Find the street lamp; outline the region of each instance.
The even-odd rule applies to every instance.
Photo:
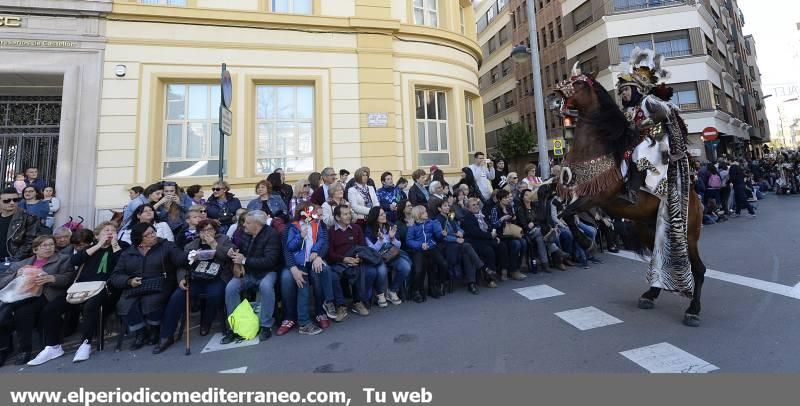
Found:
[[[530,48],[520,45],[513,47],[511,54],[511,58],[518,63],[524,63],[530,59],[533,77],[534,97],[538,150],[538,160],[542,178],[546,179],[550,177],[549,159],[547,145],[547,139],[544,108],[544,100],[542,82],[539,59],[539,53],[537,37],[537,29],[536,25],[533,1],[527,1],[527,8],[526,8],[528,23]]]
[[[797,101],[800,99],[797,97],[793,97],[779,102],[777,107],[778,111],[778,116],[780,124],[781,130],[781,144],[786,145],[786,141],[784,129],[785,128],[783,118],[784,112],[783,106],[785,103]],[[794,144],[794,134],[792,131],[792,144]],[[764,98],[771,96],[769,95]]]

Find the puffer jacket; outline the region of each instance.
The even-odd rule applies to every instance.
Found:
[[[409,227],[407,232],[406,241],[409,248],[415,251],[422,250],[422,245],[427,242],[429,249],[435,248],[438,242],[442,241],[442,226],[438,221],[428,220],[423,223],[417,223],[413,226]]]
[[[294,266],[303,267],[307,259],[305,248],[303,244],[304,240],[301,235],[301,223],[297,221],[286,225],[286,248],[284,251],[285,264],[288,269]],[[317,253],[320,257],[325,258],[328,248],[327,226],[318,220],[315,220],[316,228],[316,232],[312,232],[312,237],[314,241],[310,253]]]

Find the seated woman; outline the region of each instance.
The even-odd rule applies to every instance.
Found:
[[[502,237],[500,239],[501,247],[506,251],[508,260],[508,269],[502,269],[501,274],[501,280],[507,280],[508,277],[518,281],[524,280],[527,277],[520,271],[522,259],[522,254],[526,251],[527,245],[524,239],[508,235],[502,235],[508,224],[516,224],[516,216],[513,205],[513,199],[511,195],[508,191],[502,189],[496,192],[497,204],[491,209],[491,225],[496,230],[496,234]]]
[[[287,225],[287,235],[284,253],[285,266],[280,276],[280,285],[284,315],[284,319],[275,335],[282,336],[289,332],[299,322],[299,333],[303,335],[317,335],[330,326],[330,320],[338,320],[335,306],[331,272],[323,258],[328,248],[328,231],[324,224],[317,218],[319,209],[308,201],[302,201],[296,208],[295,221]],[[319,327],[312,322],[309,304],[312,289],[313,289],[315,308],[313,314]]]
[[[117,236],[116,224],[111,222],[103,222],[96,227],[93,234],[94,240],[90,242],[90,247],[81,243],[75,245],[77,252],[71,256],[70,264],[78,269],[78,273],[74,283],[85,282],[106,281],[114,268],[123,250],[129,246],[126,242],[117,242]],[[119,298],[119,291],[114,289],[103,289],[97,294],[81,304],[68,304],[64,295],[55,300],[64,301],[57,307],[49,307],[44,310],[43,317],[43,323],[58,323],[64,310],[73,307],[79,309],[83,315],[78,329],[81,333],[81,343],[76,352],[72,362],[79,362],[88,360],[92,351],[91,342],[98,329],[99,316],[101,307],[107,310],[103,314],[105,318],[114,307]],[[65,354],[61,346],[62,341],[60,335],[57,340],[47,343],[47,347],[32,360],[28,365],[39,365]],[[64,306],[60,311],[59,306]],[[73,238],[80,234],[76,233]]]
[[[344,197],[344,184],[337,182],[331,185],[330,184],[328,191],[330,195],[322,206],[322,221],[329,227],[333,227],[336,222],[333,213],[335,207],[339,205],[348,206],[349,208],[349,202]]]
[[[473,248],[470,243],[465,242],[463,230],[456,219],[454,213],[451,213],[450,205],[447,200],[439,200],[437,210],[439,214],[436,219],[441,225],[445,233],[443,244],[444,253],[450,268],[453,269],[453,265],[461,267],[465,278],[468,284],[468,291],[473,294],[479,294],[476,282],[478,274],[482,273],[486,267]]]
[[[161,353],[174,343],[174,336],[180,320],[184,316],[186,295],[189,294],[191,300],[195,300],[201,295],[206,295],[205,307],[200,323],[200,336],[208,335],[212,324],[216,317],[217,312],[223,303],[226,284],[232,277],[232,262],[226,253],[234,246],[228,236],[220,233],[220,223],[212,219],[206,219],[199,222],[197,226],[198,237],[186,245],[183,251],[187,259],[191,261],[188,270],[182,267],[177,270],[178,287],[171,295],[165,309],[163,318],[160,328],[160,339],[158,344],[153,350],[154,355]],[[198,252],[214,250],[209,258],[197,258]]]
[[[427,268],[428,284],[428,292],[434,299],[444,295],[444,289],[442,283],[447,277],[447,263],[443,256],[438,243],[442,241],[446,233],[438,222],[429,219],[426,206],[418,205],[413,208],[411,214],[415,224],[408,228],[406,240],[408,245],[412,252],[414,268],[413,300],[418,303],[424,302],[426,298],[425,291],[425,277]]]
[[[566,266],[573,266],[576,264],[569,259],[573,250],[574,240],[572,234],[564,221],[558,218],[557,214],[556,201],[553,196],[553,190],[550,185],[542,185],[537,191],[536,223],[542,227],[542,231],[545,243],[556,243],[559,249],[554,256],[553,267],[566,272]]]
[[[549,259],[548,254],[557,254],[558,248],[554,243],[546,244],[544,238],[541,227],[536,222],[536,201],[538,198],[535,192],[527,188],[522,190],[520,205],[517,210],[517,224],[522,227],[525,238],[527,239],[529,248],[526,254],[529,258],[531,272],[535,274],[539,268],[548,273],[550,272],[548,267]],[[538,259],[538,263],[534,262]]]
[[[284,215],[289,213],[288,209],[280,193],[278,192],[274,192],[272,184],[265,180],[261,180],[256,185],[255,190],[257,197],[249,202],[247,206],[247,211],[257,210],[261,210],[267,213],[273,213],[276,215],[281,212]],[[243,215],[238,218],[243,218]]]
[[[122,253],[113,272],[108,279],[108,284],[113,288],[122,290],[121,297],[117,304],[117,311],[130,331],[136,334],[130,350],[137,350],[146,345],[154,345],[158,343],[159,329],[167,301],[177,285],[176,274],[178,269],[186,265],[186,255],[171,242],[158,237],[155,227],[151,223],[142,222],[134,226],[130,234],[132,245]]]
[[[54,358],[63,354],[63,350],[60,351],[61,317],[66,309],[66,301],[61,298],[66,296],[66,290],[75,278],[75,270],[70,264],[68,256],[57,254],[55,250],[55,239],[49,235],[40,235],[32,241],[33,256],[13,264],[0,278],[0,288],[4,287],[14,279],[35,268],[42,272],[32,280],[34,284],[43,288],[42,294],[4,305],[11,307],[10,319],[0,321],[0,366],[4,363],[11,350],[11,332],[16,329],[18,344],[18,354],[14,365],[23,365],[31,361],[33,328],[38,324],[42,326],[46,346],[39,359]]]
[[[388,224],[386,212],[381,207],[373,207],[368,214],[365,235],[367,245],[379,253],[387,252],[394,246],[400,251],[396,256],[384,265],[384,274],[387,266],[395,272],[386,296],[381,293],[377,295],[379,308],[388,306],[387,300],[396,306],[402,303],[397,292],[408,282],[412,264],[411,260],[407,253],[401,250],[402,246],[397,226]],[[381,269],[375,283],[375,291],[382,292],[385,288],[387,276],[381,275]]]
[[[157,233],[157,237],[170,241],[174,241],[174,236],[172,231],[166,222],[158,222],[156,219],[156,213],[153,205],[149,204],[143,204],[135,209],[129,225],[126,229],[121,231],[118,236],[118,239],[128,244],[131,244],[131,233],[133,228],[138,224],[143,223],[152,224]]]
[[[506,252],[500,248],[499,241],[495,230],[490,227],[482,212],[482,204],[480,199],[476,197],[471,197],[467,203],[467,210],[462,221],[465,238],[473,247],[487,267],[484,278],[489,288],[496,288],[496,269],[504,269],[508,260],[506,256]]]

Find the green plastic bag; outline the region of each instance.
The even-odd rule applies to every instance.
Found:
[[[259,325],[259,319],[253,310],[248,300],[244,299],[235,309],[228,318],[228,321],[234,333],[235,333],[246,340],[254,339],[258,334],[260,326]]]

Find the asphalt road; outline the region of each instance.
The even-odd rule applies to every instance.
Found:
[[[193,335],[193,354],[185,357],[182,343],[155,357],[148,348],[134,352],[113,350],[113,343],[84,363],[72,364],[73,348],[62,357],[39,367],[3,367],[0,372],[213,372],[246,367],[246,373],[369,372],[417,373],[596,372],[642,373],[673,368],[721,373],[754,372],[800,372],[800,251],[798,247],[800,196],[771,196],[758,203],[758,219],[737,218],[721,224],[704,227],[701,248],[706,266],[729,277],[744,276],[737,284],[708,277],[703,296],[702,326],[694,329],[680,323],[689,300],[673,294],[662,294],[653,310],[638,310],[635,300],[646,290],[645,263],[602,253],[604,263],[587,270],[572,267],[567,272],[540,273],[520,282],[506,281],[496,289],[482,288],[477,298],[462,289],[439,300],[430,299],[424,304],[406,303],[384,309],[375,308],[369,317],[353,315],[317,336],[299,336],[296,329],[282,337],[273,336],[269,341],[251,346],[201,353],[209,338]],[[593,307],[622,322],[582,331],[554,314],[560,312]],[[564,294],[532,301],[513,290],[544,284]],[[638,350],[645,355],[636,362],[620,353],[662,343],[661,348],[683,350],[683,357],[650,350]],[[697,357],[685,367],[687,354]],[[783,289],[783,295],[770,292],[771,288]]]

